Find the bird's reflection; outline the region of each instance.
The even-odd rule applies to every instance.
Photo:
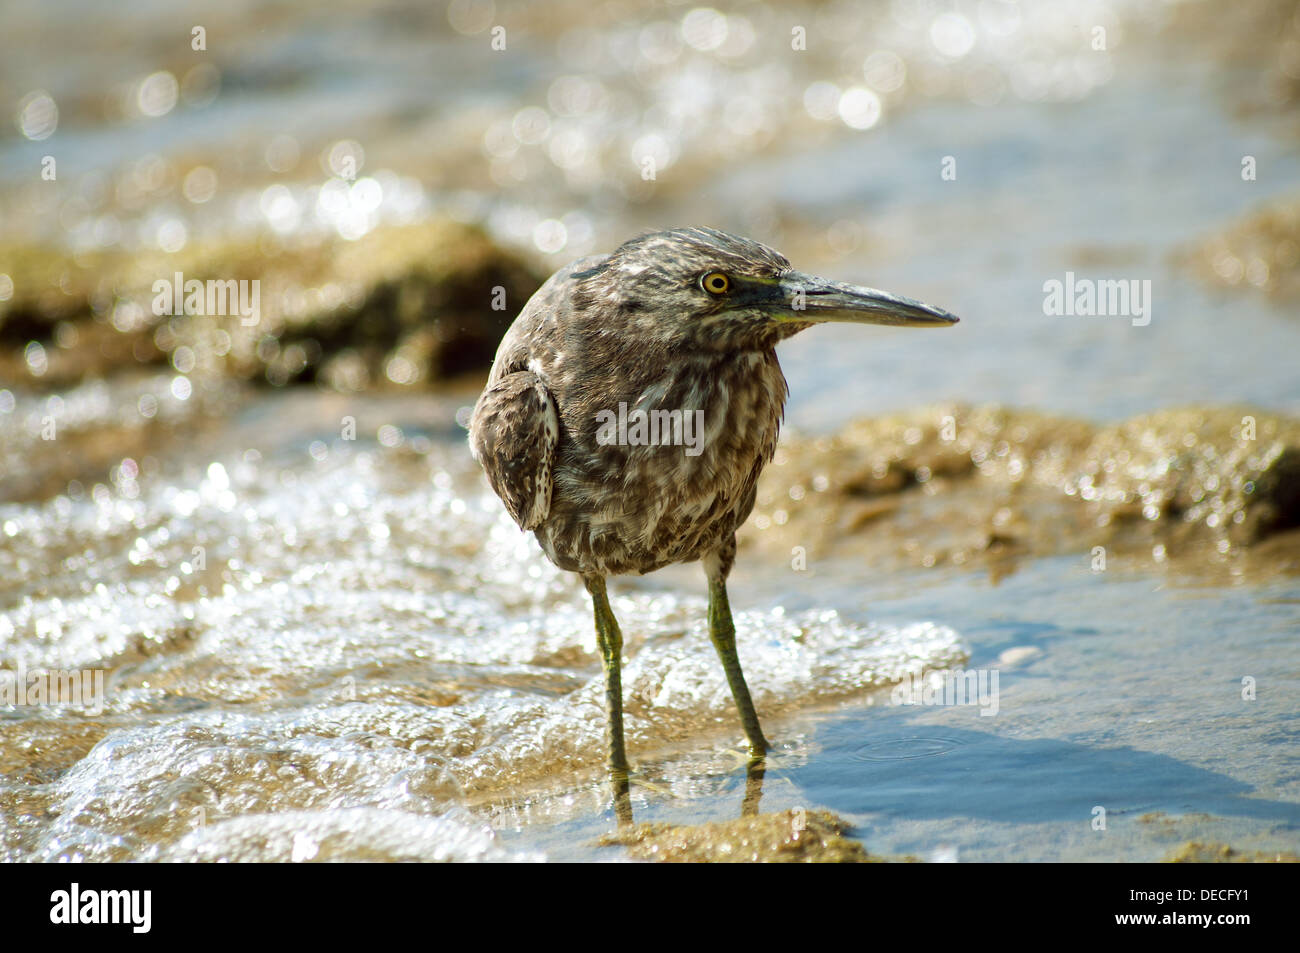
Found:
[[[763,783],[766,767],[765,759],[752,759],[748,764],[745,791],[741,807],[741,817],[747,817],[758,816]]]
[[[615,815],[620,833],[631,829],[634,824],[634,817],[630,794],[630,782],[627,773],[611,768],[610,777]],[[748,761],[746,768],[746,783],[740,811],[740,817],[753,817],[758,815],[763,783],[766,770],[766,762],[764,758],[755,758]]]
[[[620,832],[627,831],[633,826],[634,821],[630,795],[630,786],[627,773],[616,768],[611,768],[611,783],[613,794],[613,802]]]

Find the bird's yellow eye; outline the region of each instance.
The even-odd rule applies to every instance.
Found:
[[[730,289],[731,283],[730,279],[726,274],[719,272],[715,272],[705,275],[701,280],[701,284],[704,289],[711,294],[718,295],[725,293]]]

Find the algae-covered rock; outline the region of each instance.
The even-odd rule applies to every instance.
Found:
[[[1005,408],[950,405],[855,422],[831,437],[786,439],[761,482],[754,516],[742,532],[743,541],[787,551],[801,546],[810,562],[820,553],[859,554],[869,561],[926,566],[1003,561],[1020,556],[1093,551],[1144,552],[1158,561],[1183,555],[1224,555],[1235,549],[1296,535],[1286,532],[1300,525],[1300,421],[1251,409],[1189,408],[1153,412],[1110,426]],[[1278,555],[1300,568],[1296,542],[1292,541]]]
[[[1300,863],[1300,856],[1288,851],[1269,852],[1257,851],[1240,851],[1222,843],[1206,843],[1194,841],[1185,844],[1173,852],[1164,861],[1169,863]]]
[[[1117,517],[1129,515],[1140,504],[1140,518],[1152,522],[1168,522],[1207,530],[1210,536],[1229,539],[1234,544],[1251,544],[1279,531],[1300,525],[1300,422],[1275,415],[1226,409],[1188,408],[1146,414],[1098,432],[1063,490],[1098,501]]]
[[[625,832],[604,836],[600,842],[603,846],[622,845],[633,859],[660,862],[879,863],[883,858],[870,856],[862,844],[845,836],[851,826],[828,811],[789,811],[740,817],[734,820],[686,826],[663,824],[641,824]]]
[[[60,388],[127,368],[170,363],[177,371],[281,384],[314,380],[337,390],[361,390],[374,385],[409,385],[487,367],[508,324],[541,281],[525,263],[474,228],[444,221],[379,228],[352,242],[337,238],[286,242],[262,236],[243,242],[194,243],[177,253],[108,251],[81,255],[25,246],[0,247],[0,274],[6,275],[7,300],[0,301],[0,379],[28,388]],[[221,283],[216,297],[189,298],[190,281]],[[172,313],[202,301],[203,313]],[[171,289],[179,285],[185,295],[179,306]],[[233,295],[242,289],[242,309],[233,305]]]

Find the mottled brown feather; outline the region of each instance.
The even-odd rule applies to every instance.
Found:
[[[558,435],[558,423],[554,403],[543,381],[534,373],[524,371],[508,374],[491,384],[477,402],[471,424],[471,450],[486,472],[491,486],[505,504],[510,515],[524,531],[534,530],[548,517],[553,486],[552,469]]]

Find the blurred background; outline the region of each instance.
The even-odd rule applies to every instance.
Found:
[[[1170,726],[1214,712],[1231,722],[1243,665],[1293,672],[1300,506],[1300,125],[1300,6],[1293,1],[864,0],[797,3],[260,2],[68,2],[0,8],[0,666],[109,671],[108,714],[0,705],[0,855],[7,859],[496,858],[541,850],[562,856],[600,825],[598,678],[582,594],[510,525],[465,452],[464,425],[502,332],[548,273],[648,229],[704,223],[765,241],[803,269],[924,299],[964,318],[942,336],[828,325],[783,344],[792,436],[759,498],[733,600],[748,605],[760,710],[802,711],[844,697],[857,706],[785,724],[790,770],[768,788],[779,804],[829,803],[894,850],[1007,859],[1153,859],[1192,835],[1151,823],[1100,847],[1066,835],[1075,810],[1048,796],[1007,808],[1007,757],[1050,767],[1037,794],[1075,792],[1103,775],[1125,805],[1162,804],[1157,788],[1202,792],[1202,812],[1240,817],[1227,828],[1191,832],[1273,850],[1300,796],[1272,753],[1287,741],[1261,720],[1240,722],[1233,742],[1258,756],[1229,777]],[[652,817],[732,815],[723,687],[698,651],[698,575],[692,567],[628,583],[630,738],[644,750],[669,744],[653,772],[677,800],[637,794]],[[925,756],[967,749],[986,773],[988,798],[941,772],[928,780],[935,802],[915,810],[915,776],[844,775],[836,743],[862,772],[894,760],[862,749],[885,715],[861,698],[909,670],[966,663],[1029,668],[1003,718],[953,728]],[[1045,282],[1079,278],[1151,281],[1150,321],[1045,313]],[[258,315],[157,313],[155,282],[258,281]],[[1081,754],[1066,737],[1114,732],[1116,747],[1146,752],[1133,763]],[[1164,698],[1137,735],[1113,727],[1135,698]],[[918,739],[915,710],[890,710],[899,752]],[[1000,747],[1031,724],[1052,740],[1026,750]],[[1250,630],[1259,638],[1225,658],[1224,633]],[[796,547],[814,557],[810,573],[790,569]]]
[[[831,330],[793,342],[786,362],[796,387],[795,424],[826,427],[860,411],[895,410],[935,397],[1006,401],[1102,419],[1189,400],[1248,400],[1295,411],[1298,399],[1290,366],[1270,356],[1296,350],[1298,329],[1268,301],[1295,286],[1295,102],[1300,90],[1300,31],[1290,4],[1141,3],[962,2],[742,3],[724,10],[683,5],[403,3],[133,5],[128,14],[93,2],[5,10],[0,89],[8,121],[0,144],[1,338],[8,387],[45,389],[148,366],[251,380],[278,386],[306,379],[335,390],[418,386],[486,363],[499,332],[541,278],[566,261],[613,246],[644,229],[705,222],[769,242],[803,265],[934,300],[976,321],[979,331],[937,338]],[[158,319],[150,310],[152,280],[178,271],[190,278],[261,278],[263,319],[252,332],[225,330],[209,348],[186,341],[214,329]],[[1065,273],[1154,280],[1153,326],[1044,317],[1042,284]],[[474,266],[441,275],[450,247],[469,258],[457,225],[487,234]],[[505,313],[491,312],[489,288],[503,282],[510,292]],[[1275,216],[1223,234],[1272,204]]]

